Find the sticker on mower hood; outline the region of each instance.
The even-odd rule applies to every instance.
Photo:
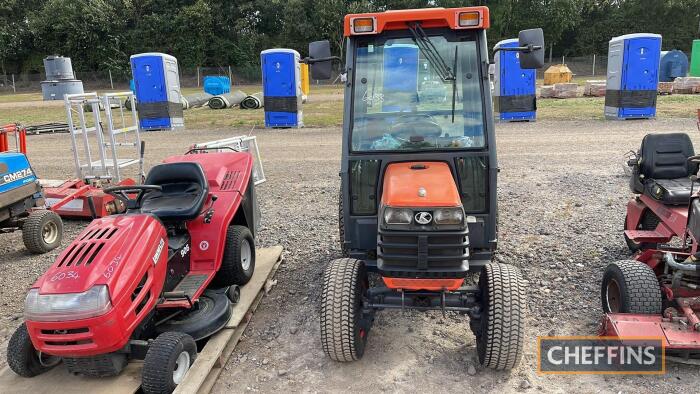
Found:
[[[155,253],[152,258],[153,260],[153,264],[156,265],[162,252],[164,245],[164,240],[165,239],[161,238]]]
[[[3,175],[0,179],[0,186],[9,183],[13,182],[33,176],[33,172],[32,172],[31,168],[26,168],[21,170]]]

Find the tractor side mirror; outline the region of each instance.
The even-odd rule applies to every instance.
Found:
[[[331,78],[332,66],[331,60],[332,60],[329,40],[311,42],[309,45],[309,58],[305,59],[309,66],[312,79],[319,80],[327,80]]]
[[[519,55],[520,67],[524,69],[538,69],[544,67],[544,55],[545,49],[543,30],[540,28],[519,31],[519,47],[527,49],[522,50]]]

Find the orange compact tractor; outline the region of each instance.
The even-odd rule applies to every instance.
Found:
[[[488,75],[489,61],[486,34],[490,19],[487,7],[406,10],[345,16],[346,82],[345,96],[339,217],[341,248],[346,257],[331,262],[325,271],[321,311],[322,346],[327,355],[337,361],[356,361],[363,355],[375,311],[385,309],[450,310],[468,315],[476,340],[479,359],[486,366],[498,369],[512,369],[521,359],[526,308],[526,287],[517,267],[491,262],[497,243],[497,164],[492,102]],[[542,29],[521,31],[518,46],[499,50],[518,51],[520,66],[528,69],[542,67],[544,43]],[[308,62],[314,79],[330,78],[333,59],[328,40],[310,44]],[[469,285],[465,279],[471,273],[479,274],[478,285]],[[377,281],[369,281],[370,274],[379,276]]]

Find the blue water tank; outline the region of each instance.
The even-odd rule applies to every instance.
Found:
[[[183,112],[181,96],[177,58],[169,55],[160,53],[144,53],[130,56],[131,66],[137,103],[137,108],[140,127],[145,130],[154,129],[170,129],[184,126]]]
[[[265,119],[265,126],[269,128],[303,127],[300,55],[296,50],[278,48],[261,51],[261,58]]]
[[[521,69],[519,59],[520,53],[515,51],[495,51],[500,48],[519,47],[518,39],[509,39],[498,42],[494,48],[495,54],[494,83],[494,111],[496,119],[503,122],[516,121],[534,121],[536,117],[536,70]]]
[[[662,37],[657,34],[637,33],[616,37],[610,40],[609,45],[605,107],[604,112],[607,119],[629,119],[652,118],[656,116],[656,105]]]
[[[671,82],[675,80],[675,78],[687,76],[689,68],[689,61],[687,56],[680,50],[673,50],[669,51],[662,51],[661,55],[659,75],[659,80],[663,82]]]
[[[414,112],[418,102],[419,47],[415,45],[409,44],[395,44],[383,46],[383,88],[382,92],[383,96],[382,109],[383,112]]]
[[[231,87],[231,82],[229,76],[206,76],[203,80],[204,93],[205,92],[212,95],[220,95],[230,93]]]

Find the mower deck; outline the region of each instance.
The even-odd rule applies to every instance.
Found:
[[[695,331],[680,322],[674,322],[659,315],[609,313],[604,316],[601,329],[601,334],[606,336],[627,337],[659,337],[663,339],[665,347],[669,350],[686,351],[696,352],[700,350],[700,332]]]
[[[274,275],[281,261],[282,247],[277,246],[257,250],[255,273],[249,283],[241,288],[240,301],[234,306],[232,315],[225,328],[210,338],[189,370],[185,381],[178,386],[175,393],[209,392],[244,331],[252,314],[257,307],[267,288],[266,284]],[[142,362],[131,362],[118,376],[110,378],[87,378],[70,375],[67,369],[61,365],[39,376],[29,379],[18,376],[7,367],[0,370],[0,392],[7,392],[37,394],[54,394],[58,386],[65,392],[102,393],[137,393],[140,387]]]

